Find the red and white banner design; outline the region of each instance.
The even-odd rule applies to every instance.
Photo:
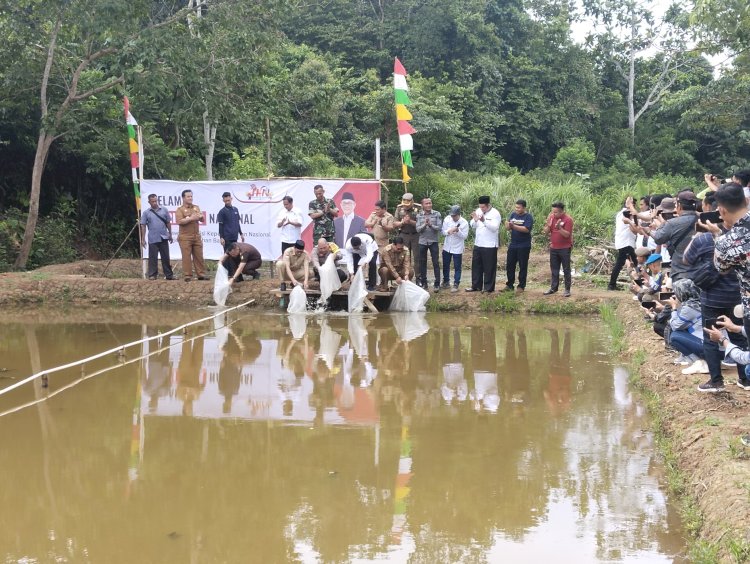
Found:
[[[221,193],[228,192],[233,196],[233,205],[238,208],[245,242],[256,246],[264,260],[274,260],[281,256],[280,229],[276,227],[276,219],[283,207],[282,198],[288,195],[294,199],[293,204],[303,215],[302,236],[308,250],[312,248],[312,221],[308,215],[308,205],[314,198],[313,186],[322,185],[325,190],[325,197],[333,199],[341,211],[342,196],[347,193],[347,199],[354,202],[353,214],[361,218],[366,218],[374,208],[374,204],[380,197],[380,183],[374,180],[288,179],[188,182],[165,180],[143,180],[141,184],[141,195],[157,194],[159,205],[168,209],[174,223],[175,210],[182,205],[181,191],[188,189],[193,192],[193,203],[201,209],[205,218],[200,226],[204,247],[204,258],[217,261],[223,254],[216,217],[223,204]],[[182,258],[176,241],[179,227],[173,223],[172,229],[176,243],[170,246],[170,256],[173,260]],[[339,218],[343,217],[344,211],[339,212]]]

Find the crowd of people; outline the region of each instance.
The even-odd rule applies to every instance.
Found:
[[[684,366],[682,374],[706,374],[709,378],[696,388],[701,392],[717,393],[725,390],[723,370],[737,370],[736,386],[750,391],[750,359],[748,335],[750,324],[750,212],[750,171],[739,171],[723,182],[713,175],[705,175],[706,188],[700,194],[686,188],[674,195],[662,194],[641,197],[637,202],[629,196],[616,216],[615,243],[617,258],[607,288],[617,290],[619,276],[626,267],[630,290],[645,312],[645,317],[653,323],[654,331],[664,338],[665,346],[675,352],[674,364]]]

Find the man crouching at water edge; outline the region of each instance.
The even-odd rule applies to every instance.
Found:
[[[282,255],[282,259],[278,261],[276,266],[280,273],[281,279],[280,290],[286,290],[286,283],[290,282],[293,287],[302,283],[304,290],[308,289],[309,276],[310,256],[305,250],[305,245],[303,240],[297,240],[293,247],[286,249]]]
[[[343,253],[335,243],[330,243],[324,238],[320,238],[317,245],[311,253],[311,258],[315,279],[320,282],[320,269],[331,256],[335,265],[341,264],[344,260]],[[348,277],[345,271],[340,268],[335,268],[340,281],[343,283]]]
[[[246,243],[234,242],[229,247],[226,253],[221,257],[220,262],[227,270],[230,284],[235,282],[244,280],[243,276],[247,276],[256,280],[260,278],[260,273],[257,271],[260,267],[262,263],[260,252],[253,246]]]
[[[381,291],[388,291],[388,284],[390,280],[394,280],[398,286],[405,280],[412,280],[414,273],[411,264],[411,256],[408,248],[406,248],[404,239],[400,236],[396,236],[391,244],[384,247],[381,259],[386,264],[379,269],[381,284],[378,289]]]
[[[374,291],[377,274],[377,268],[378,250],[377,245],[372,236],[363,233],[355,236],[346,242],[344,252],[345,260],[350,279],[355,275],[360,266],[369,265],[368,270],[368,274],[367,291]]]

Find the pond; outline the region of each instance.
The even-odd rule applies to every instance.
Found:
[[[604,326],[592,318],[490,316],[470,313],[289,316],[248,310],[233,311],[166,336],[168,330],[213,311],[129,310],[80,315],[37,312],[0,319],[0,387],[12,386],[28,375],[141,339],[156,338],[76,367],[50,374],[48,388],[38,379],[0,396],[0,471],[4,481],[0,514],[0,556],[4,561],[47,562],[398,562],[680,562],[685,546],[678,514],[667,499],[664,474],[645,410],[629,390],[627,370],[613,363]]]

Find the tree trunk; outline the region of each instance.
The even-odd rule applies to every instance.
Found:
[[[22,244],[14,265],[18,269],[24,269],[28,261],[33,241],[39,213],[39,206],[42,176],[50,148],[54,140],[54,136],[47,133],[45,129],[41,129],[39,135],[32,173],[32,177],[28,216],[23,238]]]
[[[627,96],[628,116],[628,125],[630,136],[631,146],[635,146],[635,126],[636,120],[634,106],[635,71],[635,52],[631,46],[629,57],[628,88]]]

